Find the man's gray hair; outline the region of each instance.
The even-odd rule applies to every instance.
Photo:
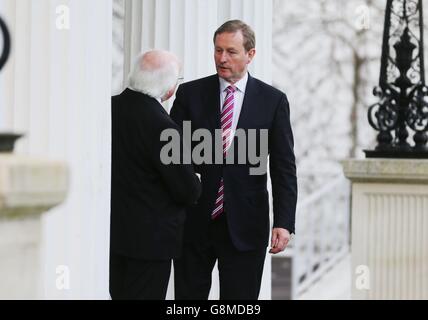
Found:
[[[256,47],[256,41],[255,34],[252,28],[241,20],[231,20],[226,22],[221,26],[217,29],[214,35],[214,45],[216,41],[216,37],[220,34],[225,33],[235,33],[239,31],[242,33],[244,40],[243,44],[246,51],[247,52]]]
[[[152,50],[138,56],[135,62],[128,79],[130,89],[132,89],[148,95],[159,100],[167,94],[169,90],[173,89],[177,83],[180,70],[180,64],[178,58],[173,54],[167,51],[159,50]]]

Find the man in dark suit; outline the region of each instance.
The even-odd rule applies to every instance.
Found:
[[[214,39],[217,74],[181,85],[178,90],[170,116],[179,124],[191,120],[192,130],[207,129],[214,135],[215,130],[222,130],[224,157],[233,149],[236,158],[238,144],[234,132],[239,129],[246,132],[255,128],[261,138],[261,129],[268,129],[268,147],[273,198],[273,225],[270,253],[275,254],[285,249],[295,228],[295,213],[297,197],[297,184],[293,137],[290,121],[289,103],[284,93],[250,76],[247,69],[255,54],[255,36],[250,27],[240,20],[227,21],[215,32]],[[243,164],[237,163],[235,158],[234,164],[207,164],[195,165],[195,171],[201,174],[202,184],[202,194],[197,205],[191,208],[186,221],[183,254],[174,261],[176,299],[207,299],[210,291],[212,270],[217,260],[220,280],[220,299],[258,299],[266,251],[269,244],[270,223],[269,214],[269,197],[267,189],[267,174],[253,175],[249,172],[252,165],[248,160]],[[256,143],[247,147],[261,150],[260,139],[256,139]]]
[[[160,103],[174,95],[179,73],[179,62],[175,56],[165,51],[150,51],[139,58],[130,77],[130,86],[119,95],[112,98],[112,166],[111,189],[111,227],[110,250],[110,292],[112,299],[143,299],[158,300],[165,299],[171,268],[171,260],[181,253],[183,228],[186,207],[195,204],[201,192],[200,182],[191,165],[164,165],[160,157],[163,145],[160,138],[162,130],[169,129],[181,130],[171,119]]]

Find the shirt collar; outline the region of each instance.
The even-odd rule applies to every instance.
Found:
[[[245,91],[248,79],[248,72],[247,72],[244,77],[234,84],[232,85],[235,87],[241,92],[245,94]],[[219,77],[220,85],[220,92],[223,93],[226,89],[229,86],[233,84],[231,84],[225,80],[223,78]]]

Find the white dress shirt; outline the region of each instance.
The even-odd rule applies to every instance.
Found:
[[[231,131],[233,137],[234,136],[239,119],[242,107],[246,89],[248,78],[248,73],[246,73],[244,77],[234,84],[233,84],[237,89],[234,94],[234,105],[232,125]],[[223,106],[227,93],[226,88],[232,84],[229,83],[225,80],[219,77],[220,83],[220,115],[222,110]]]

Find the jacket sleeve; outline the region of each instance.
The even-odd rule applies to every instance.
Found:
[[[181,130],[183,130],[185,121],[191,121],[191,117],[188,111],[188,104],[186,100],[185,88],[182,84],[178,89],[176,95],[173,105],[171,109],[170,116],[174,122],[178,125]],[[194,143],[190,143],[186,149],[185,147],[185,152],[191,153],[194,147]],[[199,173],[197,164],[194,167],[195,172]],[[186,158],[191,159],[191,155]]]
[[[192,205],[196,203],[201,194],[201,184],[198,177],[197,177],[191,164],[183,164],[180,158],[180,164],[164,164],[161,159],[161,150],[168,142],[161,141],[160,138],[161,132],[165,129],[174,129],[179,133],[180,139],[180,143],[179,147],[181,152],[183,145],[182,134],[179,127],[170,119],[167,119],[170,121],[163,121],[163,124],[155,130],[155,135],[152,146],[152,159],[155,165],[175,202],[187,205]],[[166,114],[165,117],[169,117]]]
[[[273,204],[274,227],[285,228],[291,233],[295,233],[295,218],[297,198],[297,185],[296,168],[294,150],[294,140],[290,122],[290,111],[288,102],[284,93],[279,102],[276,112],[272,129],[269,136],[270,152],[270,170],[272,186]]]

